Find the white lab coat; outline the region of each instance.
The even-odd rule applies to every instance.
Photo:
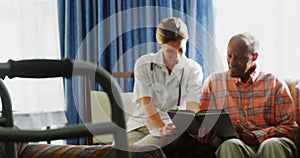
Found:
[[[201,67],[199,64],[183,55],[178,64],[174,68],[171,74],[169,75],[164,63],[163,57],[163,53],[162,49],[156,53],[152,53],[144,55],[138,59],[135,64],[134,72],[135,76],[135,81],[133,93],[133,102],[139,104],[129,119],[127,123],[127,132],[146,125],[153,136],[160,136],[160,132],[155,128],[152,125],[148,120],[144,112],[144,109],[141,105],[140,99],[147,96],[151,97],[151,98],[159,113],[162,120],[166,123],[172,122],[171,120],[166,112],[171,109],[186,109],[186,101],[193,101],[199,103],[200,99],[200,91],[202,83],[203,75]],[[180,105],[178,108],[177,106],[179,94],[179,85],[181,79],[181,94]]]

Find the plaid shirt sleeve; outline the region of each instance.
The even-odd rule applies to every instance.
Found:
[[[211,83],[212,83],[210,79],[210,77],[208,77],[205,81],[203,85],[201,91],[200,102],[199,106],[200,105],[199,109],[202,110],[212,109],[217,108],[215,102],[213,98],[213,94],[212,96],[210,88],[211,87]]]
[[[295,110],[293,101],[292,97],[291,97],[287,87],[284,83],[277,80],[276,85],[275,108],[274,114],[272,119],[274,120],[275,124],[272,125],[266,128],[261,129],[252,131],[256,136],[257,137],[259,142],[261,143],[265,140],[272,137],[285,137],[293,139],[293,133],[298,127],[298,126],[294,118],[294,110]]]

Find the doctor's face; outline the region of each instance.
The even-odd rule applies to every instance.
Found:
[[[185,39],[179,39],[175,41],[170,41],[162,45],[164,61],[167,67],[171,69],[177,64],[178,64],[180,59],[185,52],[186,50],[186,46],[187,40]]]

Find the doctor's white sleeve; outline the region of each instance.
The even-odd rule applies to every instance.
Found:
[[[188,75],[187,88],[187,96],[186,100],[188,101],[192,101],[198,103],[200,103],[200,94],[202,85],[203,75],[202,69],[200,65],[199,64],[195,64],[192,68],[192,69]]]
[[[136,103],[140,103],[140,99],[147,96],[151,97],[149,93],[149,90],[151,86],[151,78],[150,65],[151,61],[146,61],[145,58],[138,58],[135,64],[134,73],[134,85],[132,101]]]

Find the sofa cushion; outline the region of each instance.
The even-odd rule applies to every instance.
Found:
[[[106,92],[95,91],[91,91],[91,122],[94,123],[99,123],[110,122],[111,120],[111,107],[110,103],[109,98]],[[127,122],[127,121],[132,114],[137,105],[136,104],[132,102],[132,92],[124,92],[120,94],[124,102],[124,107],[123,107],[125,118],[125,122]],[[102,135],[98,135],[93,137],[93,144],[94,144],[100,143],[111,144],[113,140],[113,135],[112,133],[110,134]]]
[[[109,145],[91,145],[93,146],[87,145],[64,145],[42,144],[30,144],[25,147],[25,149],[20,153],[19,154],[19,158],[114,158],[114,150],[113,146]],[[131,151],[131,154],[132,158],[165,158],[165,156],[162,150],[162,149],[155,145],[150,145],[140,146],[134,145],[130,147]]]
[[[61,145],[41,144],[30,144],[20,153],[19,158],[97,158],[107,158],[112,157],[112,147],[107,145],[103,146],[95,146],[75,145]]]

